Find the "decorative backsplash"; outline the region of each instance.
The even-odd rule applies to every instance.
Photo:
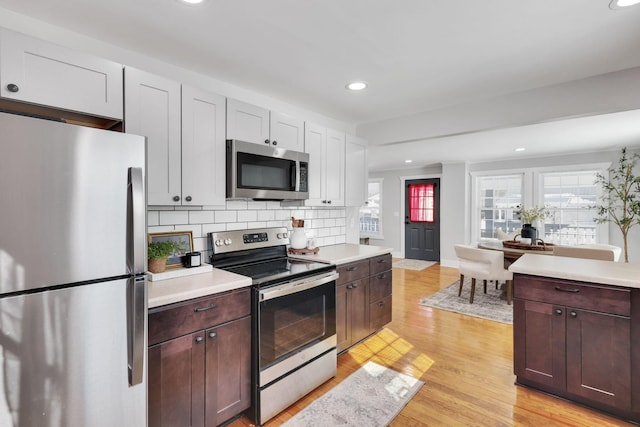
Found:
[[[194,250],[202,252],[204,261],[209,262],[211,251],[208,241],[208,233],[217,231],[240,230],[267,227],[286,227],[291,230],[291,217],[298,219],[304,219],[304,227],[308,238],[314,238],[318,246],[325,246],[335,244],[346,243],[346,209],[342,207],[283,207],[277,201],[227,200],[225,208],[219,207],[177,207],[149,206],[148,211],[148,232],[153,233],[177,231],[192,231]]]

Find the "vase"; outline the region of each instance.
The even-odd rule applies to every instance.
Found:
[[[306,247],[307,243],[307,238],[303,228],[298,227],[294,227],[292,233],[290,237],[290,242],[291,248],[296,249],[302,249]]]
[[[530,224],[523,224],[521,232],[521,237],[527,239],[531,239],[532,244],[536,240],[538,235],[537,233],[537,229]]]
[[[148,259],[148,270],[152,273],[160,273],[165,271],[166,270],[166,266],[167,258],[163,257],[164,258],[160,258]]]

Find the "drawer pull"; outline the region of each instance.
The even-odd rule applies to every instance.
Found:
[[[210,338],[212,339],[216,338],[217,334],[214,332],[210,332],[209,335]]]
[[[382,259],[377,261],[379,263],[386,263],[387,261],[387,259]]]
[[[386,278],[386,274],[380,274],[379,276],[378,274],[378,279],[384,279]]]
[[[350,271],[348,272],[354,271],[358,269],[358,267],[354,266],[352,267],[350,267],[346,268],[346,271]]]
[[[576,318],[578,316],[577,313],[578,312],[572,311],[571,310],[570,315],[572,318]]]
[[[554,312],[555,315],[562,315],[562,313],[563,313],[561,309],[555,309]]]
[[[580,291],[580,289],[570,289],[564,288],[557,286],[556,285],[555,290],[562,292],[575,293],[579,293]]]
[[[217,308],[216,304],[212,303],[211,305],[207,307],[196,308],[195,307],[194,312],[202,312],[207,311],[212,309]]]
[[[352,286],[352,288],[357,288],[358,286],[357,282],[356,284],[355,282]]]
[[[196,343],[201,343],[203,341],[203,337],[199,336],[198,335],[195,339]]]
[[[379,303],[378,301],[378,306],[381,307],[382,307],[386,304],[382,301],[380,301]]]

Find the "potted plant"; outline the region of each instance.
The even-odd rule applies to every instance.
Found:
[[[626,146],[621,152],[617,167],[608,168],[608,176],[597,174],[595,183],[600,185],[602,189],[602,195],[600,199],[600,204],[596,205],[597,215],[595,219],[597,223],[613,222],[620,229],[623,239],[625,262],[629,263],[628,252],[628,238],[629,232],[633,225],[640,224],[640,176],[634,176],[634,168],[640,156],[636,153],[627,156]]]
[[[148,270],[153,273],[157,273],[165,271],[166,267],[166,263],[168,256],[174,253],[184,251],[183,245],[179,242],[169,240],[159,241],[148,244]]]

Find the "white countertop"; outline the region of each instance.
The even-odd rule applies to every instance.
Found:
[[[252,282],[251,278],[215,268],[209,272],[158,281],[148,281],[148,308],[156,307],[186,300],[250,286]]]
[[[632,288],[640,288],[640,264],[632,264],[617,262],[544,255],[532,254],[525,254],[510,266],[509,270],[515,273],[587,282],[622,286]]]
[[[291,255],[291,257],[321,262],[331,263],[337,265],[344,264],[368,258],[386,254],[391,252],[393,248],[366,245],[350,244],[339,244],[337,245],[323,246],[319,248],[318,254],[304,255]]]

